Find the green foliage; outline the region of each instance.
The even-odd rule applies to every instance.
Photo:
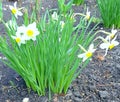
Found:
[[[73,3],[76,5],[80,5],[84,3],[84,0],[73,0]]]
[[[23,44],[23,41],[20,45],[19,42],[23,38],[19,39],[13,38],[18,35],[18,31],[20,28],[17,23],[15,16],[12,16],[12,18],[11,23],[6,24],[3,20],[3,22],[5,25],[6,29],[7,37],[1,37],[0,35],[0,52],[8,59],[6,60],[1,60],[7,65],[18,73],[24,80],[28,88],[32,88],[35,91],[40,95],[45,95],[46,89],[49,89],[49,92],[58,93],[66,93],[71,83],[77,76],[81,71],[86,66],[89,61],[89,59],[84,62],[80,59],[78,58],[78,54],[82,53],[83,51],[79,48],[78,44],[79,44],[87,50],[89,46],[93,40],[95,35],[93,32],[94,28],[90,30],[88,29],[91,23],[92,19],[89,19],[88,21],[84,18],[80,17],[79,23],[75,26],[74,21],[75,21],[74,14],[71,12],[64,15],[63,15],[62,11],[59,15],[56,16],[57,13],[53,13],[56,15],[51,15],[48,11],[38,20],[35,9],[33,9],[33,11],[31,15],[29,17],[27,9],[25,12],[23,16],[23,24],[22,28],[27,28],[27,30],[25,29],[20,30],[20,35],[23,36],[29,29],[29,34],[35,34],[30,30],[34,28],[39,31],[39,35],[36,36],[36,39],[27,39]],[[31,27],[28,29],[27,27],[34,23],[36,26]],[[80,65],[80,70],[79,68]]]
[[[97,0],[97,2],[100,12],[103,22],[106,28],[107,27],[112,27],[114,25],[116,27],[120,28],[120,0]]]
[[[73,0],[68,1],[68,2],[65,0],[58,0],[58,6],[61,13],[65,14],[71,10],[73,2]]]

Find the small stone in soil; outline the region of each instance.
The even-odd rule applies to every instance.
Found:
[[[26,91],[22,91],[21,94],[23,96],[24,96],[28,93]]]
[[[74,101],[77,102],[83,102],[83,99],[76,97],[74,97]]]
[[[80,95],[79,91],[76,91],[72,93],[77,97],[81,96]]]
[[[110,94],[106,91],[99,91],[99,94],[101,98],[107,98],[109,95]]]

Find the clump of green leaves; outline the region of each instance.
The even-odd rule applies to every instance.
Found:
[[[97,0],[97,3],[100,11],[101,17],[105,27],[112,27],[113,25],[118,28],[120,28],[120,0]]]
[[[92,28],[89,32],[88,30],[91,20],[88,21],[83,17],[80,18],[80,21],[76,27],[74,25],[74,16],[72,12],[69,13],[65,15],[61,14],[63,13],[58,14],[57,12],[52,13],[46,12],[38,21],[36,16],[29,16],[32,18],[29,18],[27,11],[22,15],[22,13],[19,8],[16,7],[16,3],[15,2],[15,7],[13,6],[9,6],[13,14],[12,19],[8,24],[4,23],[6,27],[6,32],[8,36],[4,38],[0,36],[0,52],[8,59],[2,61],[14,70],[24,79],[26,84],[28,88],[32,88],[35,91],[40,95],[45,95],[46,91],[44,90],[49,89],[49,92],[58,93],[66,93],[71,83],[77,76],[88,62],[90,60],[85,60],[83,64],[83,60],[78,58],[78,53],[82,52],[79,47],[78,44],[82,45],[86,50],[94,38],[94,34],[92,33],[93,29]],[[23,16],[23,20],[22,25],[18,25],[16,21],[20,18],[18,16]],[[81,68],[78,72],[78,69],[81,64]],[[35,11],[34,10],[32,15],[33,15]],[[17,12],[13,12],[14,11],[19,11]]]

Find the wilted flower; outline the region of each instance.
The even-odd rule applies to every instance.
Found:
[[[95,52],[96,49],[94,49],[94,44],[91,44],[89,47],[88,51],[84,49],[81,45],[79,45],[80,47],[85,53],[79,54],[78,56],[79,58],[83,58],[83,62],[89,58],[91,58],[92,57],[94,52]]]
[[[36,23],[35,22],[31,24],[30,23],[27,27],[26,26],[24,30],[23,28],[23,32],[25,33],[26,40],[28,40],[32,39],[34,42],[36,40],[36,36],[39,35],[39,32],[37,28],[36,27]],[[23,27],[24,27],[24,26],[23,25]]]
[[[15,1],[14,6],[9,6],[9,7],[11,11],[15,16],[17,18],[19,17],[17,16],[22,16],[23,14],[20,10],[23,8],[17,8],[17,1],[16,3]]]
[[[58,17],[57,12],[53,12],[52,17],[52,19],[58,21]]]
[[[90,13],[92,12],[88,11],[88,7],[87,9],[87,13],[86,11],[85,19],[88,20],[90,19]]]
[[[105,39],[105,41],[101,44],[100,45],[101,50],[102,49],[106,49],[106,52],[104,56],[106,56],[109,49],[110,51],[112,49],[120,43],[117,41],[116,40],[117,35],[116,37],[115,35],[115,38],[111,40],[109,39]]]

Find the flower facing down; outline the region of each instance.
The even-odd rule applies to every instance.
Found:
[[[95,52],[96,49],[94,49],[94,44],[91,44],[89,47],[88,51],[86,50],[80,45],[78,46],[85,52],[83,53],[78,55],[79,58],[83,58],[83,62],[87,60],[87,59],[92,57],[94,52]]]
[[[116,41],[116,37],[118,36],[115,36],[115,38],[111,40],[109,39],[105,39],[105,41],[101,44],[100,45],[101,50],[102,49],[106,49],[106,52],[104,56],[108,55],[107,54],[108,50],[112,50],[115,46],[119,45],[119,43],[120,42]]]
[[[17,16],[22,16],[23,14],[20,10],[23,8],[17,8],[17,1],[16,3],[15,1],[14,6],[9,6],[9,7],[11,11],[15,16],[17,18],[19,17]]]
[[[87,13],[86,11],[85,19],[88,20],[90,19],[90,13],[92,12],[88,11],[88,7],[87,9]]]
[[[25,34],[26,41],[27,40],[33,39],[31,40],[35,41],[36,40],[36,36],[39,35],[39,32],[36,26],[36,25],[35,21],[34,23],[30,24],[26,27],[25,26],[25,30],[24,28],[23,31]]]
[[[57,12],[53,12],[52,17],[52,19],[58,21],[58,17]]]

